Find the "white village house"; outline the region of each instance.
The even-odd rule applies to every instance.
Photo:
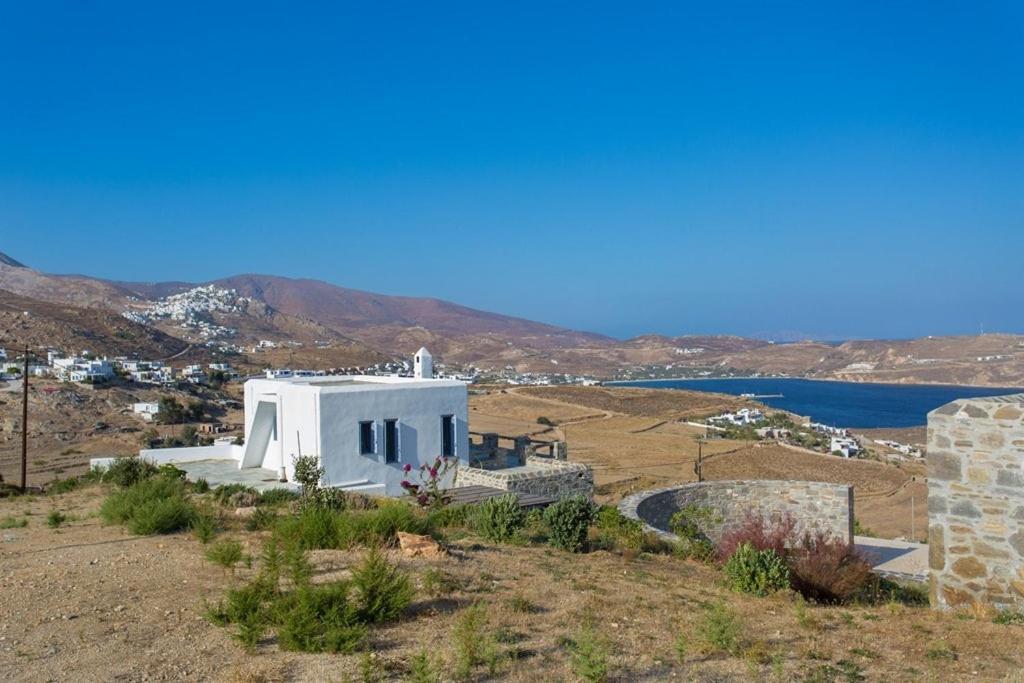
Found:
[[[294,481],[293,459],[299,455],[316,455],[325,471],[324,485],[388,495],[403,495],[401,482],[409,476],[402,469],[409,464],[414,470],[441,455],[456,458],[462,467],[469,463],[468,409],[466,384],[457,380],[433,379],[429,353],[423,348],[418,353],[414,377],[353,375],[341,376],[286,377],[250,379],[244,384],[245,445],[219,443],[211,446],[141,450],[139,456],[161,463],[233,460],[239,469],[259,468]]]

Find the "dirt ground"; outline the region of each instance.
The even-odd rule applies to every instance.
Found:
[[[478,601],[487,607],[488,623],[481,636],[495,639],[500,654],[493,677],[480,670],[473,680],[574,681],[567,644],[589,620],[609,652],[609,681],[707,681],[1006,680],[1024,664],[1024,626],[998,626],[984,615],[952,615],[896,604],[879,607],[808,607],[804,617],[787,594],[764,599],[743,597],[719,587],[719,573],[703,565],[659,554],[632,559],[602,551],[577,556],[544,547],[494,546],[468,538],[454,541],[450,557],[438,560],[409,559],[393,553],[418,586],[417,597],[403,621],[372,631],[373,667],[391,681],[404,679],[412,656],[425,648],[444,672],[453,669],[453,627],[462,609]],[[203,559],[204,547],[189,534],[134,538],[118,527],[104,527],[94,515],[104,491],[98,486],[60,496],[0,500],[0,518],[26,519],[28,527],[0,530],[0,678],[16,681],[201,681],[362,681],[360,655],[317,655],[280,652],[272,637],[261,642],[255,654],[246,654],[227,629],[211,625],[202,616],[207,601],[217,600],[229,586],[244,581],[257,567],[231,575]],[[742,645],[736,655],[703,651],[700,634],[707,604],[722,599],[739,617]],[[361,551],[317,551],[315,563],[321,571],[342,572],[358,560]],[[58,529],[47,528],[44,517],[54,508],[73,516],[74,521]],[[234,529],[225,535],[241,539],[250,553],[257,553],[262,536]],[[427,576],[442,577],[447,589],[427,591]],[[680,632],[688,637],[681,662],[677,646]]]
[[[570,459],[592,464],[598,500],[613,503],[632,492],[696,480],[694,468],[698,453],[698,440],[705,430],[678,422],[681,416],[705,415],[737,406],[743,401],[734,397],[674,391],[594,387],[533,387],[496,390],[470,397],[470,428],[474,431],[496,431],[506,435],[531,434],[540,439],[558,438],[567,440]],[[727,440],[711,440],[703,445],[704,476],[710,479],[792,479],[844,483],[854,486],[856,516],[862,525],[881,537],[924,540],[927,534],[927,488],[923,463],[884,463],[867,460],[852,460],[779,446]],[[536,422],[543,415],[559,425],[553,431]]]

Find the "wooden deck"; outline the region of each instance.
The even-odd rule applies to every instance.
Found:
[[[445,493],[451,497],[451,504],[478,504],[490,499],[502,496],[510,492],[501,489],[480,485],[471,485],[469,486],[447,489]],[[518,497],[520,506],[524,508],[536,508],[545,507],[555,502],[554,498],[532,494],[511,492]]]

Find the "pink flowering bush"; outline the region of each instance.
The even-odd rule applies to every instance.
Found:
[[[428,508],[442,507],[450,502],[451,498],[441,487],[441,483],[445,481],[449,472],[457,469],[458,461],[453,458],[437,456],[432,463],[424,463],[419,467],[418,472],[419,484],[406,479],[401,482],[402,487],[421,507]],[[403,469],[407,476],[411,475],[413,469],[411,464],[407,463]],[[451,477],[453,486],[457,472]]]

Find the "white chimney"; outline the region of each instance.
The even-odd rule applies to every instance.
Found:
[[[424,346],[416,354],[414,360],[414,377],[418,379],[429,379],[433,378],[432,356]]]

